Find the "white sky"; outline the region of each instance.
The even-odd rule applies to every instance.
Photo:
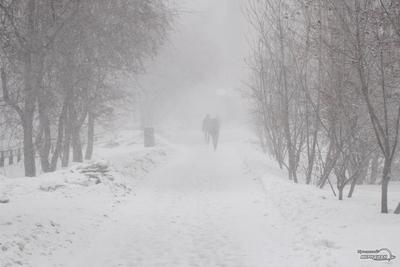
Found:
[[[227,94],[231,97],[239,98],[237,90],[243,86],[242,82],[246,77],[246,69],[244,60],[248,52],[247,48],[246,31],[247,24],[241,12],[241,5],[246,1],[242,0],[176,0],[182,12],[176,23],[176,29],[172,34],[168,43],[161,51],[155,61],[151,63],[146,74],[139,80],[143,87],[158,90],[162,90],[169,95],[177,112],[192,113],[193,116],[199,116],[208,113],[221,115],[221,95]]]

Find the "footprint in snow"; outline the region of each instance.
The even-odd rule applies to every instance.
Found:
[[[341,247],[337,246],[336,245],[333,241],[331,241],[326,239],[322,239],[320,240],[319,240],[313,243],[315,244],[315,245],[328,248],[338,249]]]

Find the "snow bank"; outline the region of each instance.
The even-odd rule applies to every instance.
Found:
[[[280,248],[287,254],[287,258],[292,260],[287,266],[303,266],[302,263],[309,262],[307,266],[336,266],[340,267],[347,266],[388,266],[389,262],[378,262],[370,260],[361,260],[357,250],[374,250],[384,248],[390,249],[397,258],[390,266],[397,266],[400,255],[400,216],[393,214],[380,214],[380,187],[376,185],[358,185],[352,199],[346,198],[342,201],[337,200],[328,187],[323,190],[304,184],[295,184],[287,179],[287,175],[285,171],[280,170],[274,162],[261,153],[255,153],[244,146],[242,150],[246,156],[245,167],[254,178],[260,181],[264,189],[268,206],[266,208],[266,215],[274,226],[282,239],[286,238],[293,246]],[[391,182],[389,195],[390,201],[390,207],[394,209],[400,200],[400,183]]]
[[[66,262],[74,250],[80,249],[75,245],[80,239],[90,240],[100,225],[110,219],[110,215],[120,203],[126,201],[132,196],[136,184],[149,172],[165,161],[170,151],[167,146],[159,146],[149,149],[144,149],[140,143],[140,137],[137,133],[137,142],[133,142],[131,137],[127,140],[122,137],[114,140],[112,146],[105,140],[100,146],[95,155],[96,160],[74,165],[70,168],[52,173],[44,174],[36,178],[10,178],[0,177],[0,266],[4,267],[13,266],[60,266],[61,262]]]

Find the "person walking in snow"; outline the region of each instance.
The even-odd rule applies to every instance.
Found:
[[[210,119],[209,124],[209,135],[211,136],[214,149],[214,151],[217,149],[219,137],[220,126],[220,122],[217,116],[216,118],[214,118]]]
[[[206,143],[208,144],[210,140],[210,130],[209,132],[210,121],[211,119],[209,114],[207,114],[205,118],[203,120],[202,127],[202,131],[203,131]]]

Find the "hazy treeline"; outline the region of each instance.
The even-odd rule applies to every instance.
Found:
[[[288,170],[289,178],[297,183],[302,173],[307,184],[313,183],[320,187],[329,184],[342,200],[344,188],[349,185],[348,197],[352,196],[355,186],[359,183],[380,183],[382,187],[381,212],[388,213],[387,196],[389,182],[398,167],[398,144],[400,109],[400,1],[389,0],[251,0],[246,9],[246,14],[258,37],[253,49],[249,62],[252,72],[252,80],[249,86],[255,120],[261,141],[265,148],[277,161],[281,167]],[[335,181],[331,184],[330,177],[334,177]]]
[[[44,172],[54,171],[61,160],[62,166],[67,166],[70,161],[81,162],[83,158],[90,159],[92,155],[95,123],[99,118],[112,112],[114,106],[128,98],[130,94],[119,88],[117,82],[125,75],[133,74],[143,71],[145,61],[153,56],[164,42],[174,15],[173,9],[167,0],[55,0],[0,0],[0,51],[1,77],[3,101],[1,107],[5,123],[0,127],[8,129],[18,126],[23,133],[23,156],[26,176],[36,176],[35,156],[39,154],[41,167]],[[86,135],[87,147],[84,155],[81,138]],[[87,129],[86,134],[81,131]]]

